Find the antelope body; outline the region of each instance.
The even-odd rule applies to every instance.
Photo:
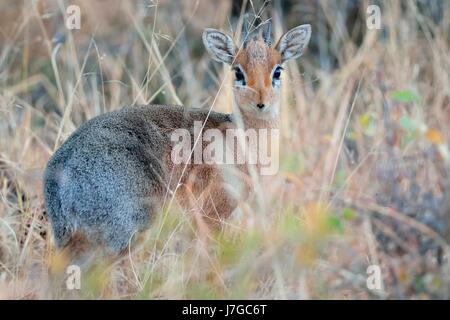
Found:
[[[231,37],[214,29],[206,29],[203,34],[203,41],[207,49],[215,60],[229,64],[236,73],[233,90],[237,108],[236,113],[229,115],[206,110],[165,105],[152,105],[136,107],[128,107],[96,117],[79,127],[55,153],[49,161],[44,176],[44,196],[57,247],[77,250],[82,244],[87,247],[105,247],[112,253],[119,253],[126,249],[134,234],[147,228],[151,219],[160,209],[165,199],[171,196],[170,190],[177,190],[176,195],[182,205],[192,204],[191,199],[201,200],[201,210],[212,225],[229,216],[240,201],[251,193],[251,183],[243,183],[237,195],[230,192],[229,180],[219,165],[195,164],[174,164],[171,159],[172,146],[170,133],[182,127],[193,134],[194,123],[201,120],[205,130],[212,128],[222,131],[237,128],[239,121],[246,128],[278,128],[281,66],[287,60],[299,57],[310,38],[311,30],[309,25],[303,25],[295,28],[283,35],[276,46],[272,46],[270,25],[266,25],[261,35],[258,30],[247,36],[241,49],[237,49]],[[238,166],[238,173],[249,174],[244,166]]]

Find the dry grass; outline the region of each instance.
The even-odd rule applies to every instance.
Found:
[[[82,30],[69,32],[64,26],[63,13],[68,1],[1,1],[0,34],[0,298],[245,298],[292,299],[450,298],[449,252],[450,236],[450,156],[449,152],[450,126],[450,4],[444,1],[434,1],[427,5],[422,1],[381,1],[383,31],[369,31],[365,26],[367,1],[294,1],[262,11],[273,17],[276,35],[303,22],[313,25],[312,44],[298,63],[290,63],[284,76],[282,118],[281,169],[261,196],[238,209],[222,234],[209,235],[199,228],[195,214],[172,208],[161,213],[138,245],[123,259],[112,264],[101,264],[83,274],[81,291],[71,292],[49,280],[49,273],[60,270],[62,262],[56,259],[49,226],[43,214],[42,172],[49,157],[74,129],[89,118],[125,105],[153,103],[181,103],[189,107],[210,107],[221,82],[225,81],[213,109],[230,113],[232,105],[228,69],[210,61],[201,43],[201,31],[208,26],[230,31],[243,11],[241,4],[227,1],[70,1],[81,6]],[[366,268],[373,263],[382,266],[383,290],[369,290],[366,286]],[[249,12],[262,10],[259,1],[242,1]]]

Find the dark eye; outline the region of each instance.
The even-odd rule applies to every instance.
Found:
[[[280,80],[281,75],[281,71],[284,69],[280,66],[278,66],[275,70],[273,74],[273,80]]]
[[[245,85],[245,77],[242,71],[239,67],[237,67],[233,70],[235,70],[235,79],[236,81],[241,83],[241,85]]]

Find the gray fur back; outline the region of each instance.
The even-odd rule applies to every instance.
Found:
[[[129,107],[93,118],[77,129],[55,153],[48,163],[44,176],[44,192],[48,213],[54,232],[55,240],[58,247],[65,247],[76,232],[85,235],[93,245],[104,244],[112,251],[117,252],[125,249],[133,234],[147,227],[151,218],[160,208],[162,199],[167,189],[168,169],[165,162],[171,149],[170,134],[176,128],[191,128],[194,120],[202,121],[206,118],[207,110],[189,109],[177,106],[155,106]],[[212,126],[231,121],[228,115],[212,112],[207,123]]]

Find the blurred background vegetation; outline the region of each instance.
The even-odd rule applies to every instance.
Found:
[[[0,7],[0,298],[164,298],[369,299],[450,299],[449,245],[450,241],[450,50],[450,2],[443,0],[374,1],[362,0],[215,1],[85,0],[2,0]],[[313,31],[310,45],[299,61],[290,62],[283,77],[281,168],[262,195],[241,206],[235,213],[223,233],[211,235],[203,231],[195,215],[177,208],[161,212],[141,243],[124,258],[110,265],[101,263],[82,276],[82,290],[71,292],[49,280],[53,272],[61,271],[62,262],[57,260],[42,200],[42,171],[51,154],[80,124],[97,115],[126,105],[155,103],[182,104],[188,107],[210,107],[221,82],[226,81],[212,109],[224,112],[232,112],[231,79],[229,70],[208,58],[201,41],[201,33],[205,27],[217,28],[239,37],[243,13],[272,19],[277,39],[285,30],[309,22]],[[81,8],[81,30],[67,30],[64,23],[66,8],[73,3]],[[366,288],[367,266],[380,265],[383,286],[378,291]],[[381,30],[369,30],[366,25],[367,7],[374,4],[381,8]]]

